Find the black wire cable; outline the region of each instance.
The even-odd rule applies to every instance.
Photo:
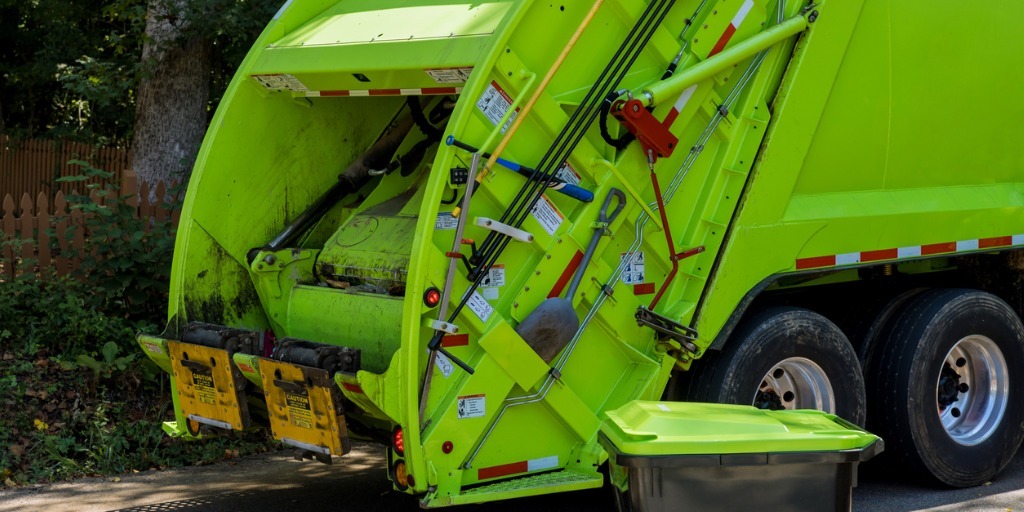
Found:
[[[519,227],[541,196],[537,191],[547,187],[554,175],[575,148],[595,116],[595,107],[603,96],[618,83],[635,60],[673,4],[675,0],[653,0],[646,8],[584,98],[579,107],[574,111],[566,125],[535,168],[530,179],[519,192],[499,220],[504,223]],[[473,259],[474,265],[488,260],[501,235],[490,233]],[[523,200],[524,194],[529,200]]]
[[[615,87],[635,61],[673,5],[676,0],[653,0],[649,4],[609,63],[602,71],[598,79],[588,92],[580,106],[570,117],[569,121],[534,170],[531,177],[517,195],[512,204],[502,215],[503,222],[513,217],[515,227],[521,226],[557,171],[576,147],[599,112],[598,105],[602,98]],[[486,249],[483,244],[473,258],[483,262],[468,276],[472,282],[459,303],[452,312],[448,321],[454,321],[510,241],[509,237],[492,232],[485,239]],[[529,200],[521,201],[524,194]]]
[[[619,63],[616,70],[617,77],[610,77],[616,82],[612,86],[616,85],[621,78],[633,63],[656,29],[671,8],[675,0],[668,0],[660,4],[660,11],[655,13],[654,17],[647,19],[641,37],[632,41],[625,60]],[[553,162],[559,163],[565,161],[585,134],[586,129],[596,116],[595,106],[592,102],[588,107],[584,119],[570,130],[570,137],[562,142],[558,152],[548,151],[558,155],[558,159],[551,159],[541,164],[550,166],[546,174],[548,181],[557,167],[550,168]],[[511,240],[503,236],[498,239],[498,247],[490,252],[477,271],[478,276],[486,274],[487,269],[491,268]],[[543,193],[543,189],[533,187],[534,194],[528,208],[523,210],[512,225],[519,228]],[[597,83],[591,92],[598,91]]]
[[[626,131],[616,138],[611,135],[608,125],[608,119],[610,116],[610,110],[615,100],[623,94],[622,90],[610,92],[605,98],[601,105],[599,116],[599,124],[601,135],[604,141],[615,149],[620,150],[624,149],[636,138],[630,132]]]

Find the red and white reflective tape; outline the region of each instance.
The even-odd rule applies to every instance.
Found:
[[[676,101],[663,122],[664,125],[670,127],[676,119],[681,111],[684,109],[692,97],[698,86],[696,83],[683,91]]]
[[[482,468],[478,469],[478,480],[482,480],[523,473],[558,468],[558,456],[547,457]]]
[[[1024,233],[1015,235],[967,240],[877,250],[803,258],[797,258],[796,263],[796,269],[801,270],[832,267],[889,260],[895,260],[962,252],[969,252],[988,249],[1024,246]]]
[[[753,0],[745,0],[737,13],[733,18],[728,26],[707,57],[715,55],[723,50],[743,22],[754,6]]]
[[[303,94],[307,97],[339,97],[394,96],[444,95],[461,93],[462,87],[436,87],[432,88],[385,89],[349,90],[339,90],[305,91]]]

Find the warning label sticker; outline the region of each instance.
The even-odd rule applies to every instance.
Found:
[[[458,220],[458,218],[452,216],[451,212],[439,212],[435,224],[435,230],[449,230],[456,229]]]
[[[192,378],[199,400],[204,403],[211,404],[216,404],[216,391],[214,387],[214,381],[212,375],[209,375],[193,373]]]
[[[423,70],[438,84],[448,84],[463,83],[467,81],[474,67],[458,67],[456,68],[428,69]]]
[[[458,396],[457,414],[459,419],[475,418],[486,416],[486,410],[485,395],[482,394],[478,395]]]
[[[621,261],[628,261],[621,275],[621,281],[626,284],[639,284],[645,282],[645,275],[644,264],[645,260],[643,251],[639,251],[634,253],[621,253]]]
[[[260,74],[251,76],[268,90],[285,90],[297,92],[305,92],[309,90],[302,82],[292,75],[288,74]]]
[[[510,108],[513,101],[509,95],[494,81],[492,81],[476,104],[476,106],[492,124],[497,125]],[[500,131],[504,133],[519,113],[518,107],[515,112],[511,115]]]
[[[564,216],[557,208],[547,197],[542,195],[540,200],[538,200],[531,211],[532,216],[540,223],[542,227],[549,235],[553,235],[564,221]]]
[[[287,404],[288,412],[291,423],[299,427],[306,428],[313,428],[313,421],[310,403],[308,396],[304,396],[296,394],[286,393],[285,396]]]
[[[493,307],[489,304],[487,300],[476,291],[475,290],[467,302],[467,306],[484,322],[486,322],[494,311]]]
[[[145,342],[144,344],[147,351],[156,354],[162,355],[164,352],[162,348],[157,344],[149,342]]]
[[[574,185],[580,185],[581,177],[571,165],[566,161],[556,172],[556,177],[566,183]]]
[[[453,364],[448,357],[443,354],[442,352],[438,351],[435,358],[435,365],[441,372],[445,378],[449,377],[453,371]]]
[[[495,264],[490,269],[488,273],[481,282],[481,286],[488,287],[496,287],[505,285],[505,268],[504,264]]]

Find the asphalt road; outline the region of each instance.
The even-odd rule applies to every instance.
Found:
[[[26,511],[97,512],[117,511],[146,512],[306,511],[359,511],[392,512],[418,510],[418,503],[413,497],[391,491],[384,475],[384,453],[382,447],[358,444],[351,454],[329,466],[310,461],[294,461],[286,451],[261,455],[210,466],[143,472],[118,478],[92,478],[15,490],[0,491],[0,512]],[[911,483],[893,483],[874,475],[872,467],[862,468],[859,487],[854,492],[853,512],[965,511],[1024,512],[1024,455],[1019,455],[999,478],[989,484],[971,489],[939,489]],[[499,512],[614,511],[610,490],[606,488],[457,508],[453,510]],[[758,505],[758,497],[751,496],[751,510],[770,510]]]

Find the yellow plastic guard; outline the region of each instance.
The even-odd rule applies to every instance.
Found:
[[[234,366],[227,351],[178,341],[168,341],[168,349],[182,412],[189,419],[190,431],[198,432],[197,424],[202,423],[226,429],[241,430],[249,426],[250,421],[244,394],[245,380]]]
[[[340,399],[335,393],[336,387],[325,370],[261,358],[259,368],[263,382],[272,431],[275,438],[288,445],[326,455],[345,455],[351,447]]]

